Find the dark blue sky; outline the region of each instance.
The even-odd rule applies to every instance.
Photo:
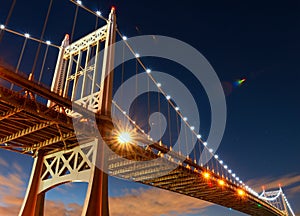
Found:
[[[299,155],[300,147],[300,96],[299,92],[300,74],[300,1],[173,1],[169,0],[161,1],[138,1],[134,0],[118,1],[91,0],[83,3],[92,9],[100,8],[104,15],[108,14],[111,5],[115,5],[117,9],[117,20],[119,30],[129,37],[138,35],[151,34],[163,35],[179,39],[193,46],[205,56],[214,68],[222,83],[226,86],[228,115],[226,130],[218,152],[236,173],[245,180],[264,179],[271,182],[275,179],[284,179],[288,176],[296,176],[300,174],[300,159]],[[18,1],[14,12],[8,27],[24,33],[27,31],[36,36],[40,34],[43,17],[47,8],[47,4],[36,0],[30,2]],[[59,45],[64,33],[70,33],[72,26],[71,18],[74,11],[74,6],[66,0],[54,4],[55,19],[52,14],[52,21],[59,19],[59,23],[50,25],[45,34],[45,39],[50,39]],[[296,212],[300,212],[300,188],[296,189],[300,182],[294,182],[285,189]],[[4,24],[11,1],[5,0],[0,9],[0,22]],[[78,26],[85,24],[92,27],[94,23],[85,13],[79,14]],[[240,88],[231,88],[231,84],[236,80],[244,77],[248,80]],[[5,52],[3,43],[9,40],[7,33],[0,46],[1,59],[6,60]],[[76,29],[75,38],[84,35],[84,30]],[[0,157],[6,159],[11,155],[0,150]],[[63,11],[64,5],[72,9]],[[116,184],[117,180],[112,180],[112,185]],[[18,162],[18,155],[13,154]],[[134,188],[139,186],[129,184]],[[279,182],[284,186],[286,182]],[[125,188],[127,183],[122,182]],[[33,10],[37,13],[28,12]]]

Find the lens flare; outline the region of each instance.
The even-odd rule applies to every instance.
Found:
[[[234,82],[234,86],[239,87],[237,86],[241,86],[246,80],[246,78],[244,78],[242,79],[237,80]]]
[[[122,144],[128,143],[132,141],[132,138],[130,133],[125,131],[126,132],[120,132],[118,136],[118,142]]]

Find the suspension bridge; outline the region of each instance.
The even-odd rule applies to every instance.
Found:
[[[251,215],[273,216],[278,215],[286,216],[295,215],[282,189],[257,193],[242,181],[214,151],[184,115],[178,105],[171,98],[161,84],[130,45],[127,37],[121,34],[117,27],[116,10],[112,8],[108,18],[103,17],[99,11],[93,11],[83,5],[81,1],[70,1],[76,8],[73,26],[71,34],[65,36],[60,46],[43,39],[52,5],[50,1],[41,36],[36,38],[27,33],[20,33],[9,26],[9,20],[15,4],[13,1],[6,23],[0,25],[2,41],[3,34],[13,36],[23,40],[16,67],[0,66],[0,77],[3,81],[0,87],[0,148],[34,157],[34,162],[30,179],[25,198],[19,215],[43,215],[45,193],[61,184],[80,181],[89,183],[84,204],[82,215],[109,215],[108,198],[108,175],[109,175],[190,196],[226,207]],[[146,95],[147,106],[146,111],[148,119],[152,110],[158,110],[166,113],[168,125],[174,125],[174,129],[168,126],[168,130],[158,129],[164,138],[156,140],[151,137],[149,125],[142,124],[122,108],[122,102],[113,100],[114,75],[122,76],[121,85],[124,81],[125,65],[121,65],[120,73],[116,73],[114,66],[115,49],[114,45],[116,41],[122,42],[124,51],[131,53],[137,75],[139,68],[148,76],[148,83],[156,88],[158,92],[155,96],[150,94]],[[96,29],[73,42],[74,31],[79,10],[84,10],[96,18]],[[42,83],[46,62],[51,58],[49,53],[52,49],[56,50],[56,64],[50,88]],[[24,54],[30,41],[37,44],[32,66],[26,73],[28,66],[24,59]],[[186,132],[181,141],[178,135],[180,129]],[[195,143],[193,152],[187,150],[191,143]],[[104,22],[104,26],[98,26],[99,19]],[[175,148],[174,143],[178,139],[179,146]],[[203,152],[200,158],[198,152]],[[136,86],[140,82],[136,79]],[[121,97],[126,101],[126,96]]]

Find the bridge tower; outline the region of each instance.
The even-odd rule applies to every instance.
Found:
[[[116,35],[116,18],[115,9],[112,8],[106,25],[70,44],[68,34],[64,39],[60,48],[55,71],[52,83],[51,90],[63,97],[70,97],[73,102],[83,106],[96,114],[104,115],[110,118],[111,112],[113,75],[114,55],[114,46],[110,46],[115,43]],[[78,145],[67,147],[50,152],[40,150],[35,152],[35,156],[30,179],[25,198],[20,211],[19,216],[43,216],[44,208],[45,193],[49,190],[59,185],[70,182],[88,182],[88,187],[82,213],[82,215],[91,216],[109,216],[108,199],[108,175],[103,171],[106,167],[100,167],[95,165],[101,160],[103,164],[100,166],[105,166],[103,150],[99,144],[100,140],[94,137]],[[82,114],[69,110],[56,110],[59,112],[64,112],[71,117],[80,119]],[[55,109],[55,102],[48,101],[48,107]],[[98,125],[100,132],[105,132],[108,136],[107,130]],[[104,48],[103,55],[100,55],[101,45],[105,43]],[[64,137],[60,137],[61,141],[64,142]]]

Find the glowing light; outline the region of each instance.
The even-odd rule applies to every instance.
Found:
[[[82,5],[82,1],[78,0],[77,0],[77,4]]]
[[[51,41],[47,40],[46,43],[48,45],[52,44],[51,43]]]
[[[183,120],[186,121],[189,119],[186,117],[184,117]]]
[[[232,176],[235,177],[236,175],[237,174],[233,173]]]
[[[156,83],[157,87],[161,87],[161,83],[157,83],[157,85]]]
[[[112,6],[111,10],[116,10],[116,7],[114,6]]]
[[[218,155],[214,155],[215,158],[218,159]]]
[[[243,84],[246,80],[245,78],[238,80],[234,82],[234,84],[235,86],[239,86]]]
[[[228,173],[232,173],[232,170],[228,170]]]
[[[196,128],[193,126],[191,126],[190,129],[193,130]]]
[[[245,194],[245,193],[242,189],[238,189],[237,191],[239,196],[244,196]]]
[[[170,100],[171,98],[170,94],[169,96],[168,94],[166,97],[167,100]]]
[[[197,138],[200,139],[201,137],[200,133],[199,135],[198,133]]]
[[[203,145],[206,146],[207,146],[207,142],[204,142]]]
[[[121,132],[120,134],[119,132],[118,138],[118,142],[122,144],[128,143],[132,141],[131,134],[128,132]]]
[[[31,37],[30,36],[30,34],[26,33],[23,35],[27,38]]]
[[[139,58],[140,56],[139,52],[138,54],[137,52],[135,55],[136,58]]]
[[[151,73],[151,69],[146,69],[146,71],[148,74]]]
[[[240,85],[241,84],[247,80],[244,78],[240,80],[239,81]]]
[[[6,28],[5,27],[2,23],[0,26],[0,30],[1,28],[2,30]]]
[[[100,11],[96,11],[96,14],[99,16],[101,16],[101,12]]]
[[[224,186],[225,183],[224,180],[220,179],[218,182],[220,186]]]
[[[122,38],[125,42],[128,38],[126,36],[122,36]]]
[[[209,152],[212,153],[213,151],[213,149],[209,149]]]
[[[226,165],[224,165],[224,168],[227,169],[229,167]]]
[[[208,172],[204,172],[203,175],[204,178],[206,179],[210,178],[210,174]]]
[[[175,110],[178,111],[181,109],[179,107],[175,107]]]
[[[218,162],[221,164],[223,164],[223,161],[221,160]]]
[[[123,111],[124,116],[126,113],[126,111]]]

